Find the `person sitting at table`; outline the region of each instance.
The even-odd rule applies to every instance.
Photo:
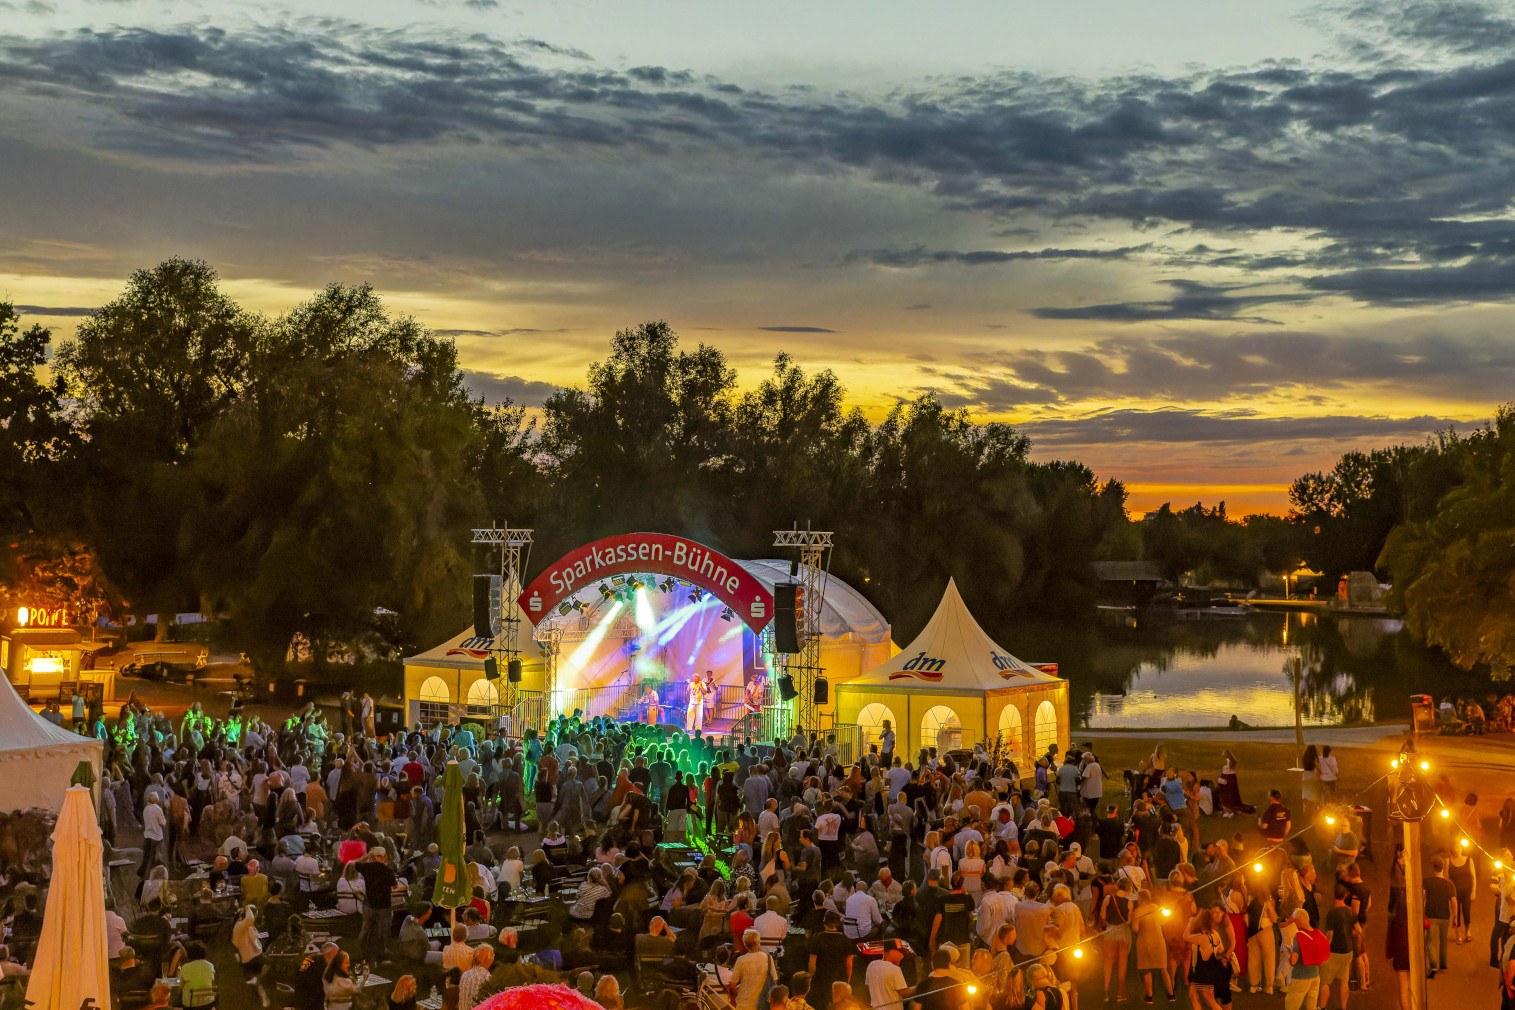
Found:
[[[494,959],[494,949],[487,945],[482,945],[475,950],[475,957],[473,966],[461,975],[458,985],[458,1010],[473,1010],[479,1001],[479,991],[489,979]]]
[[[521,857],[521,849],[516,846],[511,846],[507,851],[505,857],[502,861],[497,876],[497,882],[502,882],[512,891],[520,889],[525,868],[525,864]]]
[[[226,867],[226,873],[228,882],[234,881],[248,872],[248,854],[246,848],[240,846],[234,850]]]
[[[546,854],[541,848],[532,852],[530,859],[531,864],[530,871],[533,885],[538,892],[545,894],[553,881],[565,874],[563,868],[554,866],[550,863]]]
[[[139,883],[137,896],[139,905],[144,906],[156,900],[166,905],[173,901],[173,894],[169,887],[169,874],[166,866],[158,863],[149,872],[148,877]]]
[[[110,990],[118,999],[121,1010],[131,1010],[147,1003],[150,990],[156,979],[156,972],[137,958],[134,948],[125,945],[121,950],[117,960],[109,968]],[[12,977],[7,969],[4,977]],[[7,961],[9,956],[6,951],[3,956]]]
[[[487,843],[484,831],[478,830],[473,833],[471,843],[465,851],[465,861],[481,863],[487,866],[495,864],[495,855]]]
[[[607,830],[600,838],[594,855],[595,861],[603,864],[612,863],[621,850],[616,843],[612,832]]]
[[[324,1010],[351,1010],[360,990],[357,983],[350,976],[350,957],[347,952],[340,952],[329,961],[322,976],[322,985],[325,1002]]]
[[[247,873],[241,877],[240,882],[241,900],[243,904],[252,904],[260,907],[268,900],[270,879],[263,871],[259,860],[254,859],[249,861]]]
[[[654,916],[649,923],[647,933],[636,935],[635,942],[635,955],[638,961],[648,958],[668,958],[674,955],[676,941],[665,919],[661,916]]]
[[[407,974],[401,976],[397,979],[388,999],[389,1010],[416,1010],[418,997],[417,988],[417,982],[415,976]]]
[[[742,938],[746,931],[751,928],[755,920],[749,912],[751,897],[750,893],[745,892],[735,895],[728,923],[733,940],[734,947],[742,947]]]
[[[142,1010],[165,1010],[169,1009],[172,989],[168,984],[161,982],[155,982],[150,990],[148,1000]]]
[[[624,1006],[618,980],[613,974],[607,973],[600,978],[593,991],[593,999],[604,1010],[624,1010]]]
[[[422,875],[427,876],[434,874],[439,870],[442,862],[439,845],[433,842],[428,844],[419,864]]]
[[[765,880],[763,895],[765,901],[770,898],[778,900],[778,913],[787,918],[792,908],[792,899],[786,883],[786,873],[782,868],[778,868]]]
[[[136,947],[150,964],[157,961],[153,966],[155,970],[166,969],[170,975],[176,970],[184,955],[184,948],[173,940],[173,930],[165,909],[160,902],[154,901],[131,925],[130,934]]]
[[[789,925],[786,917],[778,911],[779,903],[775,897],[771,896],[765,899],[765,911],[754,919],[753,927],[760,933],[765,947],[772,948],[781,944],[788,935]]]
[[[557,821],[550,821],[542,836],[541,848],[555,863],[565,861],[568,853],[568,841]]]
[[[476,890],[480,891],[487,901],[495,901],[498,891],[498,885],[494,874],[489,865],[475,861],[471,861],[466,864],[471,886]]]
[[[492,908],[485,896],[482,888],[475,886],[468,907],[476,910],[483,919],[487,921],[492,918]]]
[[[465,908],[463,915],[463,924],[467,931],[467,939],[472,942],[488,939],[494,935],[494,928],[485,921],[476,908],[470,906]]]
[[[214,966],[208,959],[205,945],[199,941],[192,941],[185,947],[185,961],[178,969],[176,976],[180,982],[180,1005],[186,1008],[216,1007],[217,997]]]
[[[685,904],[689,893],[693,890],[696,879],[695,871],[691,868],[685,871],[679,878],[665,893],[660,904],[660,910],[665,913],[669,913]]]
[[[358,870],[359,863],[349,862],[343,868],[336,886],[336,909],[345,914],[357,914],[361,912],[366,894],[365,884]]]
[[[439,963],[445,971],[465,971],[472,967],[475,949],[468,944],[467,927],[459,923],[451,928],[451,942],[440,951],[439,957],[434,962],[429,954],[426,963]]]
[[[429,953],[440,948],[440,942],[432,940],[426,933],[433,915],[433,906],[429,903],[422,903],[416,912],[406,914],[398,930],[397,945],[402,957],[407,960],[420,963],[425,961]]]
[[[580,888],[575,901],[568,914],[571,920],[586,923],[591,922],[598,902],[611,896],[611,891],[604,881],[604,874],[600,867],[593,867],[589,871],[585,882]]]

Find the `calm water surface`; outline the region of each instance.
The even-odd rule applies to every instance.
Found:
[[[1247,725],[1269,727],[1293,726],[1294,694],[1286,664],[1297,661],[1301,670],[1299,694],[1303,721],[1310,726],[1407,719],[1411,693],[1481,695],[1493,691],[1488,678],[1458,670],[1439,654],[1420,646],[1396,619],[1305,613],[1260,613],[1247,616],[1180,620],[1174,612],[1102,612],[1096,626],[1049,635],[1023,631],[1023,653],[1057,659],[1071,684],[1074,723],[1091,728],[1225,727],[1233,714]]]

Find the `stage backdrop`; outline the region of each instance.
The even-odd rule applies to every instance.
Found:
[[[613,576],[636,573],[659,574],[683,580],[716,596],[755,633],[760,633],[772,619],[773,603],[770,591],[735,561],[699,543],[672,535],[652,533],[633,533],[598,540],[571,551],[544,569],[519,597],[520,609],[534,625],[577,591]]]

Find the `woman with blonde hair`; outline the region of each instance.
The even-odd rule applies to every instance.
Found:
[[[416,1010],[417,1002],[417,984],[415,976],[406,974],[398,978],[388,999],[389,1010]]]
[[[982,856],[982,847],[978,841],[972,839],[966,844],[964,857],[958,861],[957,870],[962,876],[965,890],[972,898],[976,909],[981,902],[983,895],[983,886],[982,879],[986,864]]]
[[[599,980],[594,989],[594,1000],[605,1010],[624,1010],[624,1005],[622,999],[618,981],[613,974],[605,973]]]
[[[708,942],[722,936],[725,932],[726,917],[731,907],[726,896],[726,880],[719,878],[712,882],[709,891],[699,905],[702,916],[698,937],[698,945],[702,950]]]
[[[762,845],[762,855],[760,861],[759,880],[766,881],[775,874],[776,869],[783,868],[786,872],[790,867],[789,855],[783,850],[779,831],[772,830],[767,833]]]

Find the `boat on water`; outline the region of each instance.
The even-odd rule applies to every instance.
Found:
[[[1243,618],[1251,616],[1254,612],[1245,600],[1235,599],[1228,597],[1217,597],[1201,603],[1179,607],[1176,612],[1180,619],[1193,620],[1217,618]]]

